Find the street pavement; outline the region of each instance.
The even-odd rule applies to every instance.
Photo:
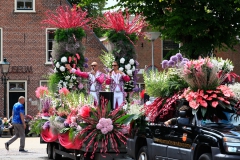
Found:
[[[23,152],[19,152],[20,139],[18,139],[13,143],[9,146],[9,150],[8,152],[5,148],[5,142],[6,142],[11,138],[7,137],[0,137],[0,160],[48,160],[46,150],[46,144],[40,144],[40,138],[38,137],[26,137],[25,146],[25,150],[28,150],[28,152],[24,153]]]

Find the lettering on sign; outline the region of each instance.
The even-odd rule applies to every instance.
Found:
[[[186,143],[179,142],[170,140],[166,140],[155,138],[153,139],[155,143],[157,143],[169,145],[174,146],[186,148],[191,148],[191,145]]]
[[[32,66],[10,66],[10,71],[8,72],[13,73],[32,73]]]

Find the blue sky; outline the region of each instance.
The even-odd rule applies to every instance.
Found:
[[[116,0],[108,0],[107,3],[106,7],[105,5],[106,8],[114,5],[117,3]]]

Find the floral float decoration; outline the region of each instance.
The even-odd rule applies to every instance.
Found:
[[[65,67],[66,64],[70,64],[72,68],[83,70],[87,65],[87,60],[84,56],[84,47],[81,42],[83,37],[86,35],[84,30],[89,30],[88,24],[90,20],[87,17],[87,12],[82,10],[75,5],[71,8],[68,6],[61,6],[57,8],[55,12],[53,11],[46,11],[46,19],[42,21],[43,24],[47,24],[48,26],[58,28],[54,33],[54,37],[53,50],[51,54],[54,69],[54,73],[50,75],[49,87],[53,90],[60,89],[64,87],[70,90],[73,90],[85,92],[82,82],[73,74],[68,71]]]
[[[220,58],[200,58],[197,60],[188,60],[182,57],[181,53],[178,53],[169,59],[162,62],[162,66],[165,70],[161,72],[150,73],[150,75],[144,75],[145,87],[147,93],[151,96],[158,97],[151,103],[145,103],[144,110],[145,116],[149,117],[150,121],[154,122],[159,121],[164,121],[172,117],[177,107],[187,103],[192,109],[192,113],[197,115],[199,119],[209,119],[213,120],[215,115],[220,119],[228,119],[224,113],[225,112],[234,113],[238,110],[237,101],[233,92],[230,87],[223,85],[233,68],[232,62],[229,60],[224,60]]]
[[[96,107],[94,106],[92,97],[85,97],[83,93],[79,94],[75,92],[69,92],[66,87],[59,90],[58,94],[48,91],[48,87],[37,87],[36,94],[42,101],[42,111],[37,115],[34,118],[30,123],[31,133],[41,134],[41,136],[45,142],[53,142],[57,140],[64,147],[68,149],[80,149],[84,146],[86,151],[85,157],[90,148],[92,153],[91,158],[93,159],[97,148],[100,146],[100,152],[104,154],[111,150],[117,153],[121,151],[121,146],[125,146],[129,127],[127,126],[134,117],[138,117],[132,112],[128,113],[129,109],[123,109],[122,105],[115,110],[111,110],[111,107],[107,100],[103,99],[101,101],[101,106]]]
[[[105,12],[103,16],[104,17],[99,17],[95,22],[98,26],[108,30],[107,34],[106,35],[111,44],[112,43],[114,47],[113,46],[112,54],[114,55],[115,59],[118,63],[121,71],[130,76],[131,80],[125,84],[124,88],[126,92],[131,92],[134,88],[136,92],[138,88],[136,86],[137,77],[136,74],[137,74],[139,70],[137,69],[138,63],[135,59],[136,54],[135,53],[134,44],[142,33],[141,32],[142,29],[147,26],[147,23],[145,22],[145,18],[140,14],[135,15],[133,20],[126,9],[125,13],[125,17],[122,11],[110,12]]]

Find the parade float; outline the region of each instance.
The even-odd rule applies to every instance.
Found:
[[[145,89],[147,94],[156,98],[152,101],[146,102],[142,110],[143,115],[131,123],[130,137],[127,140],[127,153],[130,158],[142,160],[155,159],[173,159],[196,160],[203,160],[222,159],[231,160],[240,158],[240,150],[239,137],[240,133],[239,104],[239,83],[234,81],[239,81],[239,76],[232,72],[234,67],[231,61],[226,59],[211,57],[202,58],[191,60],[184,58],[180,52],[168,59],[162,62],[162,67],[164,70],[159,72],[155,71],[144,74]]]
[[[103,97],[99,98],[99,105],[95,106],[94,99],[86,91],[86,81],[67,70],[66,64],[70,64],[71,67],[82,72],[87,65],[87,59],[84,55],[84,47],[81,42],[86,31],[91,32],[90,25],[90,20],[87,16],[87,12],[83,11],[74,4],[73,9],[66,6],[60,6],[55,12],[49,11],[46,13],[47,19],[42,22],[51,27],[56,27],[52,57],[53,69],[49,76],[48,86],[41,86],[36,89],[36,97],[40,99],[42,109],[34,118],[31,122],[30,126],[31,132],[41,136],[41,143],[47,143],[47,153],[49,158],[58,159],[64,156],[74,159],[105,159],[122,158],[126,152],[126,143],[129,132],[129,125],[131,121],[138,118],[142,114],[139,110],[139,101],[131,99],[132,106],[127,102],[119,106],[117,109],[113,110],[107,98]],[[116,44],[117,47],[114,53],[103,53],[99,58],[105,61],[103,63],[108,71],[111,69],[111,65],[114,60],[121,64],[122,71],[131,77],[132,81],[125,86],[126,91],[130,94],[136,84],[137,67],[138,63],[134,59],[134,48],[133,43],[137,38],[139,32],[146,24],[138,14],[131,24],[129,20],[125,23],[123,13],[120,11],[111,13],[107,12],[103,17],[96,20],[100,26],[106,23],[109,26],[114,25],[120,27],[119,29],[109,27],[110,31],[112,39],[116,40],[120,34],[125,43],[120,46]],[[106,62],[106,56],[111,56]],[[119,58],[116,52],[121,53]],[[111,19],[115,21],[108,22]]]

